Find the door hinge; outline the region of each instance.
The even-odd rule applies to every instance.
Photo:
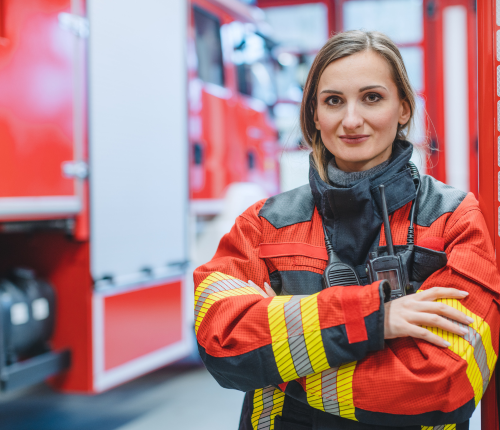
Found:
[[[89,21],[87,18],[73,14],[69,13],[59,13],[58,18],[59,23],[60,27],[66,30],[72,32],[76,36],[80,38],[88,38],[90,30]]]

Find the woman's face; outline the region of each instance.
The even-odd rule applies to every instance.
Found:
[[[321,133],[322,140],[327,149],[335,156],[337,166],[342,170],[347,172],[367,170],[387,160],[392,152],[392,144],[397,133],[398,124],[405,124],[410,118],[409,102],[400,100],[397,88],[392,76],[390,66],[382,56],[372,51],[363,51],[353,55],[337,60],[327,66],[320,78],[317,94],[317,105],[314,117],[316,127]]]

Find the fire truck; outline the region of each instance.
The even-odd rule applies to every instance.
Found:
[[[191,354],[193,349],[192,288],[189,269],[191,232],[201,217],[213,217],[220,213],[228,187],[234,183],[254,183],[268,196],[279,191],[278,142],[272,115],[275,62],[271,53],[273,43],[262,26],[259,9],[231,0],[177,0],[144,2],[83,0],[1,0],[0,5],[0,237],[0,377],[2,390],[11,390],[50,378],[52,386],[66,392],[97,393]]]
[[[258,9],[235,0],[143,1],[140,8],[130,1],[64,0],[0,0],[0,311],[4,326],[0,332],[0,378],[3,391],[47,379],[59,391],[97,393],[188,355],[192,350],[192,311],[189,263],[195,232],[223,212],[228,190],[235,184],[256,184],[266,196],[279,192],[286,170],[279,166],[281,152],[277,139],[307,164],[298,148],[297,111],[301,98],[301,85],[314,56],[331,33],[351,28],[379,29],[392,37],[400,48],[419,99],[420,118],[414,142],[429,142],[429,152],[420,158],[420,167],[440,180],[477,195],[496,248],[500,245],[498,178],[500,174],[497,73],[500,14],[494,0],[425,0],[257,0]],[[482,399],[482,430],[498,429],[497,383],[494,375]],[[387,19],[397,8],[400,20]],[[296,164],[295,172],[308,170]]]

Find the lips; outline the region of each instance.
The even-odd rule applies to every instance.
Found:
[[[343,136],[339,136],[339,137],[344,143],[351,144],[358,144],[366,141],[370,136],[368,135],[341,135]]]

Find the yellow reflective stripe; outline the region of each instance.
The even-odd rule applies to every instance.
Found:
[[[329,368],[330,367],[328,363],[323,343],[319,319],[318,304],[318,293],[301,299],[301,309],[304,337],[309,358],[314,372],[320,372]]]
[[[245,287],[241,288],[219,292],[209,295],[203,304],[200,310],[197,318],[195,324],[195,332],[197,332],[202,321],[211,306],[216,302],[222,299],[230,297],[245,295],[251,295],[260,294],[252,287]]]
[[[257,429],[259,419],[263,409],[263,398],[262,400],[263,389],[258,389],[254,391],[253,404],[253,410],[252,414],[251,419],[252,428],[255,430]]]
[[[265,387],[267,388],[255,390],[253,398],[253,410],[251,418],[251,422],[253,430],[274,430],[274,420],[277,415],[281,415],[283,408],[285,394],[281,391],[272,387]]]
[[[477,406],[482,397],[484,385],[483,376],[475,357],[474,352],[474,347],[461,336],[433,327],[423,327],[447,341],[451,344],[448,348],[466,361],[467,365],[466,373],[474,392],[475,404]],[[497,356],[493,348],[491,337],[491,330],[487,322],[477,315],[473,313],[465,307],[456,299],[438,299],[437,302],[441,302],[462,312],[473,319],[474,321],[470,326],[480,335],[482,344],[486,353],[486,359],[489,372],[490,378],[497,360]]]
[[[357,421],[355,417],[355,409],[353,401],[353,378],[354,372],[357,362],[345,363],[339,367],[337,379],[337,389],[338,401],[340,409],[340,416],[349,419]]]
[[[310,375],[306,377],[306,387],[307,401],[309,405],[315,408],[320,410],[325,411],[323,403],[322,394],[322,373],[315,373],[317,374]]]
[[[268,316],[270,329],[272,340],[272,347],[278,370],[283,381],[288,381],[296,379],[299,377],[295,370],[288,340],[288,333],[286,325],[284,310],[284,304],[290,300],[293,296],[275,296],[268,306]]]
[[[275,389],[273,396],[273,408],[271,414],[271,421],[270,430],[274,430],[274,419],[276,415],[280,415],[282,414],[283,406],[285,398],[285,393],[279,390]]]
[[[456,430],[456,424],[450,424],[446,425],[430,426],[421,426],[421,430]]]
[[[489,370],[490,370],[490,376],[494,370],[497,359],[497,356],[493,348],[491,336],[491,330],[488,323],[483,319],[477,315],[473,313],[464,306],[458,300],[454,299],[440,299],[436,301],[442,302],[464,313],[475,320],[470,326],[476,330],[479,334],[487,355],[487,362]]]
[[[195,306],[200,296],[205,289],[210,285],[218,281],[228,279],[233,279],[235,278],[229,275],[226,275],[220,272],[214,272],[208,276],[204,281],[202,281],[196,289],[195,294]]]
[[[261,296],[259,292],[253,287],[231,276],[218,272],[214,272],[205,279],[197,288],[195,292],[195,333],[197,333],[203,319],[212,305],[216,302],[225,298],[246,295],[257,295]]]

